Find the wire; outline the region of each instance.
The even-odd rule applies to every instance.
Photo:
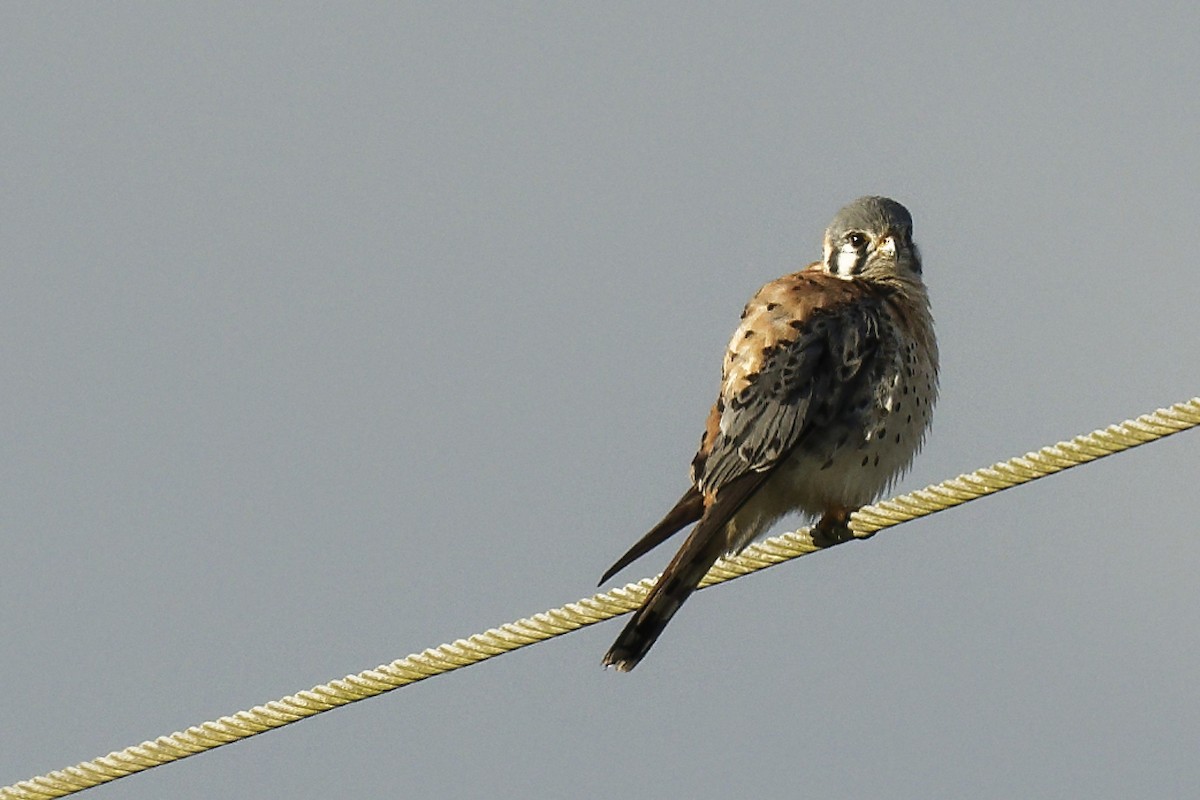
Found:
[[[375,696],[621,615],[640,606],[657,578],[649,578],[480,633],[253,708],[0,789],[2,800],[44,800],[63,796],[259,734],[344,705]],[[861,509],[852,515],[848,525],[854,538],[866,538],[878,531],[1135,447],[1200,425],[1200,396],[1191,400],[915,491]],[[701,588],[717,584],[820,550],[806,528],[754,543],[737,556],[718,561],[701,583]]]

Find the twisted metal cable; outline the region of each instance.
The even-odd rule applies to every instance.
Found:
[[[359,701],[632,611],[640,606],[657,578],[648,578],[450,643],[253,708],[0,789],[0,800],[46,800],[63,796],[274,729],[349,703]],[[1200,396],[1160,410],[882,502],[862,508],[851,516],[849,526],[853,538],[866,538],[880,530],[1174,434],[1200,425]],[[702,588],[717,584],[820,550],[806,528],[754,543],[737,556],[718,561],[701,583]]]

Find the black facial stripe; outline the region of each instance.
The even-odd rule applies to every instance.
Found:
[[[856,251],[858,256],[851,274],[854,275],[859,275],[864,271],[868,260],[868,254],[865,248]]]

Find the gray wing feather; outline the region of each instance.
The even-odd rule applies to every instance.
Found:
[[[767,355],[762,367],[734,397],[726,398],[720,419],[720,432],[708,454],[694,463],[694,477],[702,492],[713,491],[750,472],[767,471],[777,464],[813,429],[823,427],[844,410],[845,399],[870,370],[879,339],[881,309],[873,304],[858,303],[819,311],[798,330],[796,339],[778,344]]]

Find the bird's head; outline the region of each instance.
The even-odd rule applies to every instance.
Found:
[[[922,267],[918,249],[912,239],[912,217],[904,206],[890,198],[875,196],[858,198],[838,212],[825,232],[823,270],[843,278],[859,277],[874,278],[900,277],[919,281]]]

